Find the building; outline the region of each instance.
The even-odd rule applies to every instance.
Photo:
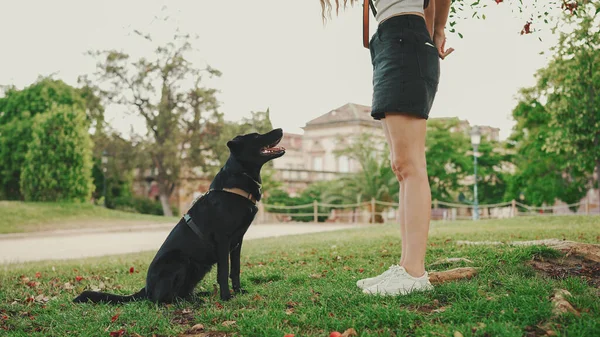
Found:
[[[276,178],[283,182],[288,193],[293,196],[300,192],[310,184],[317,181],[332,180],[346,173],[356,172],[360,170],[360,165],[355,161],[336,152],[347,147],[353,136],[363,133],[371,134],[375,137],[381,138],[383,144],[385,140],[380,123],[372,119],[370,115],[370,107],[351,103],[349,103],[307,122],[303,129],[304,135],[286,133],[281,143],[286,149],[286,155],[279,159],[274,161],[274,167],[276,171]]]

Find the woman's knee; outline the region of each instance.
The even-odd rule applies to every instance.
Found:
[[[392,169],[399,181],[402,181],[411,177],[420,176],[427,176],[426,164],[425,160],[420,158],[414,157],[414,158],[404,156],[392,159],[391,165]]]

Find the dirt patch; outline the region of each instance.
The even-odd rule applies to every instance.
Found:
[[[547,258],[536,256],[530,261],[527,264],[531,266],[540,273],[553,279],[561,280],[570,277],[577,277],[582,279],[587,282],[590,286],[600,288],[600,262],[596,262],[577,255],[568,255],[570,256],[555,258]]]

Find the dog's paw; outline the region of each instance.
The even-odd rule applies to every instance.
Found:
[[[234,293],[237,294],[248,294],[248,291],[242,288],[236,288],[238,289],[234,289]]]
[[[232,295],[229,293],[223,293],[223,291],[220,295],[220,299],[223,301],[227,301],[231,299]]]

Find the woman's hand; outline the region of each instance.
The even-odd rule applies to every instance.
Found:
[[[438,50],[439,57],[443,60],[444,59],[454,51],[454,49],[452,48],[445,49],[445,44],[446,40],[445,33],[444,29],[440,29],[435,31],[433,37],[433,41]]]

